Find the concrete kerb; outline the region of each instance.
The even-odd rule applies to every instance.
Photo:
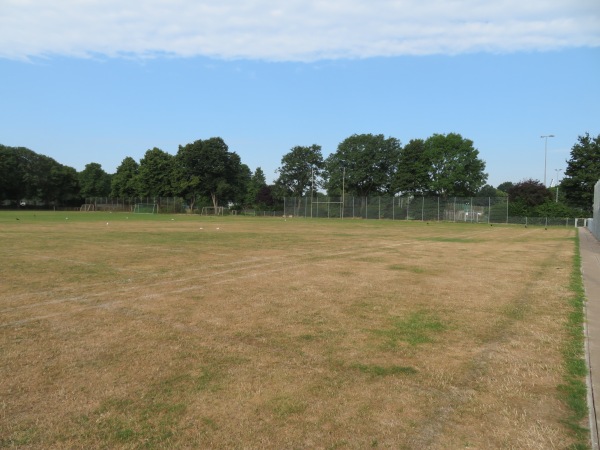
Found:
[[[579,227],[580,249],[583,280],[586,298],[585,307],[585,320],[584,329],[586,338],[585,349],[589,372],[587,377],[588,395],[588,402],[590,413],[590,426],[591,444],[593,450],[600,450],[600,437],[598,432],[600,428],[598,412],[596,406],[600,404],[600,243],[588,229]]]

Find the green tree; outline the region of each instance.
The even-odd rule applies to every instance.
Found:
[[[394,187],[394,191],[410,194],[415,194],[429,191],[429,172],[431,165],[429,158],[429,154],[426,152],[425,141],[421,139],[412,139],[402,148],[399,159],[397,171],[395,175]]]
[[[237,154],[235,154],[239,162],[239,163],[235,169],[235,178],[232,189],[232,196],[230,201],[236,204],[236,209],[240,209],[247,199],[248,191],[252,182],[252,172],[246,164],[241,163],[241,160]]]
[[[139,164],[131,157],[126,157],[117,168],[116,173],[112,176],[111,185],[111,197],[135,197],[139,195]]]
[[[298,146],[294,147],[286,154],[281,158],[281,165],[276,172],[280,174],[275,183],[288,195],[300,197],[312,190],[315,191],[321,184],[319,180],[323,167],[323,160],[321,146],[314,144],[310,146]]]
[[[478,206],[490,206],[494,205],[498,203],[504,203],[504,199],[508,194],[493,187],[493,186],[486,184],[475,194],[475,198],[473,198],[473,205]]]
[[[28,198],[28,194],[31,192],[31,186],[25,182],[25,175],[33,163],[37,153],[23,147],[9,147],[0,145],[0,200],[9,200],[17,204],[23,199]]]
[[[487,184],[482,187],[479,190],[476,194],[477,197],[504,197],[507,195],[506,192],[499,190],[488,184]]]
[[[527,179],[513,185],[508,191],[510,215],[515,216],[537,216],[536,208],[553,199],[550,190],[544,184],[537,180]]]
[[[264,173],[259,166],[252,175],[248,185],[247,191],[244,202],[246,205],[256,207],[258,202],[258,196],[262,189],[267,186],[266,179]]]
[[[515,183],[508,181],[502,183],[497,186],[497,190],[501,191],[505,193],[508,193],[509,189],[513,187]]]
[[[256,202],[256,208],[263,210],[273,210],[278,203],[274,194],[274,185],[263,185],[260,189],[257,195]]]
[[[105,197],[110,195],[111,176],[104,171],[99,163],[92,162],[86,165],[83,171],[79,173],[80,193],[83,198],[96,197]]]
[[[63,204],[79,200],[79,189],[78,176],[75,169],[61,164],[48,156],[42,155],[23,147],[8,147],[0,145],[0,200],[9,200],[17,204],[23,199],[40,201],[47,205],[51,203]]]
[[[446,197],[453,196],[473,196],[485,184],[487,177],[485,171],[485,162],[478,158],[479,152],[473,146],[473,142],[456,133],[444,134],[435,134],[425,141],[425,152],[430,163],[429,174],[430,183],[429,188],[429,193]]]
[[[578,137],[578,142],[574,144],[571,150],[571,157],[567,162],[567,167],[565,171],[565,176],[560,184],[569,205],[580,209],[589,215],[592,215],[593,205],[593,196],[595,183],[600,179],[600,135],[594,138],[587,133]]]
[[[542,217],[565,218],[574,218],[578,216],[577,211],[569,207],[563,203],[557,202],[552,200],[548,200],[543,203],[539,205],[534,208],[535,215]]]
[[[141,197],[166,197],[174,195],[176,190],[173,185],[175,169],[175,163],[174,156],[158,148],[154,147],[153,149],[147,150],[139,165],[139,177],[138,192]]]
[[[393,193],[393,184],[401,153],[401,145],[399,140],[392,137],[386,138],[382,135],[363,134],[359,135],[355,134],[347,138],[338,145],[337,151],[329,156],[326,161],[326,171],[328,176],[327,189],[330,193],[341,193],[343,186],[347,193],[351,193],[363,197],[368,195]]]
[[[240,157],[234,152],[230,152],[225,142],[219,137],[215,137],[205,140],[199,140],[180,147],[177,154],[178,163],[177,165],[179,189],[192,204],[200,197],[210,198],[215,208],[219,206],[219,202],[240,202],[250,175],[249,167],[241,163]]]
[[[38,179],[38,197],[47,205],[52,203],[57,204],[72,204],[79,203],[81,199],[80,192],[79,177],[76,170],[71,167],[65,166],[48,157],[44,157],[43,166],[45,170],[44,176]]]

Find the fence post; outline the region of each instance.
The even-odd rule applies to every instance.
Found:
[[[456,222],[456,197],[454,198],[453,209],[453,222]]]
[[[473,223],[475,214],[474,210],[473,199],[471,196],[470,201],[471,218],[471,222]],[[478,223],[478,220],[476,220],[476,223]]]

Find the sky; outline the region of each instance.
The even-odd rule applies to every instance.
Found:
[[[436,133],[458,133],[471,140],[485,164],[489,185],[533,179],[550,182],[562,177],[573,146],[582,134],[600,135],[600,1],[594,0],[319,0],[85,0],[0,0],[0,145],[26,147],[80,171],[93,161],[112,174],[127,156],[139,161],[154,146],[174,155],[182,144],[220,136],[252,171],[260,166],[269,182],[276,180],[282,157],[296,146],[321,145],[324,158],[335,152],[339,143],[353,134],[372,133],[398,138],[404,146],[412,139],[425,139]]]

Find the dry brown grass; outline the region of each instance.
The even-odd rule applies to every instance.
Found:
[[[562,346],[575,230],[470,225],[434,224],[347,220],[343,221],[181,217],[126,218],[120,215],[80,214],[65,220],[64,216],[36,214],[19,218],[0,217],[0,329],[1,343],[0,390],[0,446],[27,448],[476,448],[565,448],[574,442],[563,422],[568,413],[557,392],[563,373]]]

